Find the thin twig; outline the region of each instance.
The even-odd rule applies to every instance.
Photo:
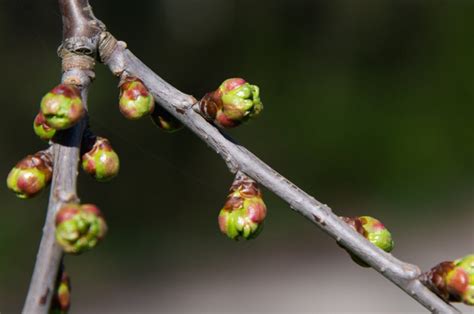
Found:
[[[124,43],[118,42],[115,49],[107,59],[107,64],[115,74],[125,71],[130,75],[140,78],[150,90],[159,104],[169,111],[222,157],[227,163],[233,165],[229,169],[240,170],[269,189],[289,204],[292,209],[304,216],[331,236],[342,246],[358,257],[395,284],[432,312],[439,313],[459,313],[459,311],[433,293],[418,280],[421,272],[417,266],[405,263],[399,260],[375,246],[356,232],[333,213],[327,205],[323,204],[312,197],[275,171],[241,145],[237,144],[193,110],[192,106],[195,102],[194,98],[181,92],[166,82],[144,64],[126,48]]]

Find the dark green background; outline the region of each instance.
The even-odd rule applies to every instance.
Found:
[[[223,79],[240,75],[261,88],[265,109],[260,118],[230,133],[267,163],[321,201],[330,205],[338,215],[371,215],[380,218],[391,230],[396,242],[394,254],[425,269],[441,261],[461,256],[473,251],[474,115],[474,1],[315,1],[291,0],[269,1],[199,0],[133,1],[92,1],[96,14],[115,36],[127,42],[132,51],[164,78],[183,91],[198,97],[218,86]],[[105,213],[110,229],[107,238],[96,250],[65,260],[74,284],[72,313],[146,312],[163,313],[225,313],[382,312],[423,311],[421,307],[373,271],[361,269],[329,238],[268,191],[264,194],[269,210],[265,230],[256,241],[232,242],[219,233],[216,220],[232,179],[221,159],[187,129],[171,135],[161,132],[148,120],[128,121],[118,112],[117,80],[99,64],[89,104],[92,128],[99,135],[108,137],[121,157],[121,175],[110,184],[100,184],[81,173],[79,177],[79,194],[83,202],[97,203]],[[32,133],[32,123],[42,95],[60,81],[60,63],[55,51],[61,40],[61,22],[55,1],[0,1],[1,79],[0,172],[6,179],[9,169],[25,155],[47,147]],[[47,205],[48,192],[33,200],[21,201],[0,184],[0,313],[12,313],[20,311],[31,273]]]

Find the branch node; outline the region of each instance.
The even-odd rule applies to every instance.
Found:
[[[94,73],[95,62],[94,58],[90,57],[90,56],[67,51],[63,48],[60,48],[60,56],[62,59],[62,69],[65,74],[64,83],[69,84],[80,86],[84,85],[84,83],[95,78],[95,71]]]
[[[125,65],[124,52],[127,48],[127,44],[122,41],[118,41],[113,35],[108,32],[103,32],[100,36],[100,40],[98,48],[101,62],[106,63],[109,67],[113,74],[117,76],[121,76],[125,69]]]
[[[74,53],[88,56],[95,57],[96,53],[96,48],[98,44],[98,39],[95,37],[91,38],[80,36],[76,37],[66,38],[60,47],[58,53],[60,57],[63,50]]]
[[[102,32],[100,36],[99,46],[98,47],[99,53],[99,57],[102,63],[107,63],[115,49],[118,43],[117,39],[109,32]],[[126,48],[126,43],[125,46]]]

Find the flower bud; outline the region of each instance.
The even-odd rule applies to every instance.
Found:
[[[94,144],[90,150],[82,156],[82,166],[84,170],[91,175],[98,181],[102,182],[109,181],[118,174],[120,166],[119,157],[113,149],[109,141],[105,138],[97,137]]]
[[[61,130],[69,128],[78,123],[85,113],[85,109],[82,102],[80,92],[78,88],[72,85],[60,84],[53,89],[47,94],[43,98],[41,102],[41,112],[49,126],[57,130]]]
[[[174,132],[180,130],[183,126],[183,124],[166,110],[159,106],[157,106],[151,115],[152,120],[156,126],[157,126],[161,129],[168,132]]]
[[[441,263],[434,267],[429,271],[423,274],[420,278],[422,282],[426,285],[434,292],[448,302],[462,302],[468,305],[474,305],[474,255],[472,254],[454,261],[446,261]]]
[[[224,128],[230,128],[235,127],[248,120],[258,115],[263,109],[263,105],[260,99],[258,86],[249,84],[243,78],[232,78],[223,82],[216,91],[206,94],[199,103],[200,111],[206,119],[212,121],[217,125]]]
[[[366,216],[359,217],[355,217],[351,218],[347,217],[341,217],[341,219],[354,229],[357,232],[363,236],[373,244],[383,250],[387,252],[391,252],[393,250],[394,244],[392,237],[390,233],[380,221],[372,217]],[[349,251],[347,251],[353,260],[355,262],[363,267],[371,267],[363,261],[358,257],[354,255]]]
[[[51,140],[54,136],[56,132],[56,130],[48,125],[46,122],[46,120],[41,112],[39,112],[36,116],[34,120],[33,126],[35,134],[41,139],[47,141]]]
[[[154,99],[145,86],[142,81],[137,78],[128,77],[124,81],[120,86],[120,93],[119,108],[121,112],[125,117],[129,119],[134,120],[138,119],[153,112],[154,108]]]
[[[107,230],[106,224],[100,211],[95,205],[89,204],[80,205],[78,204],[71,203],[63,205],[56,215],[56,239],[66,253],[79,254],[96,246],[99,241],[104,237]]]
[[[52,314],[67,314],[70,307],[71,293],[71,288],[70,279],[68,275],[62,268],[58,274],[58,279],[56,285],[56,290],[51,301],[51,305],[49,313]]]
[[[259,233],[263,227],[263,223],[265,218],[267,209],[263,201],[261,192],[256,182],[250,178],[242,174],[238,174],[232,185],[226,202],[219,214],[218,221],[221,232],[225,234],[232,239],[237,240],[241,237],[245,239],[255,238]]]
[[[364,231],[364,236],[373,244],[386,252],[390,252],[393,250],[394,244],[391,234],[385,226],[378,220],[372,217],[368,216],[363,216],[359,218],[362,224]]]
[[[30,155],[19,161],[16,165],[10,172],[7,178],[7,185],[9,189],[16,193],[19,198],[29,198],[34,196],[41,192],[51,180],[52,176],[52,160],[50,155],[45,152],[41,151],[33,155]]]
[[[394,245],[391,234],[385,226],[378,220],[372,217],[368,216],[362,216],[360,217],[349,218],[347,217],[342,217],[342,219],[358,232],[371,242],[373,244],[383,250],[390,253],[393,249]]]

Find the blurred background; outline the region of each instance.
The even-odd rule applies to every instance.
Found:
[[[371,215],[385,222],[396,240],[395,255],[426,270],[441,261],[458,258],[474,251],[474,126],[474,40],[474,1],[419,1],[209,0],[91,1],[97,15],[117,38],[126,41],[133,52],[165,79],[183,91],[199,98],[206,92],[215,89],[224,78],[240,76],[261,87],[265,110],[260,118],[230,132],[234,137],[274,168],[342,216]],[[347,312],[405,313],[426,312],[417,303],[374,271],[358,267],[334,241],[268,191],[264,191],[269,212],[265,228],[257,240],[235,243],[219,233],[216,217],[233,179],[220,158],[188,130],[166,135],[148,120],[128,121],[118,112],[117,80],[100,64],[90,96],[91,127],[99,135],[108,137],[121,157],[121,175],[109,184],[100,184],[82,173],[79,177],[79,195],[83,202],[97,203],[105,213],[110,228],[108,236],[97,249],[79,256],[67,256],[65,265],[73,281],[72,313],[324,313]],[[22,157],[46,147],[31,130],[41,97],[59,81],[61,72],[56,50],[61,40],[61,22],[56,1],[1,1],[0,6],[0,29],[2,73],[0,88],[4,121],[0,126],[0,172],[5,179],[11,167]],[[18,199],[1,183],[0,188],[0,313],[19,313],[27,291],[47,206],[48,192],[26,202]]]

